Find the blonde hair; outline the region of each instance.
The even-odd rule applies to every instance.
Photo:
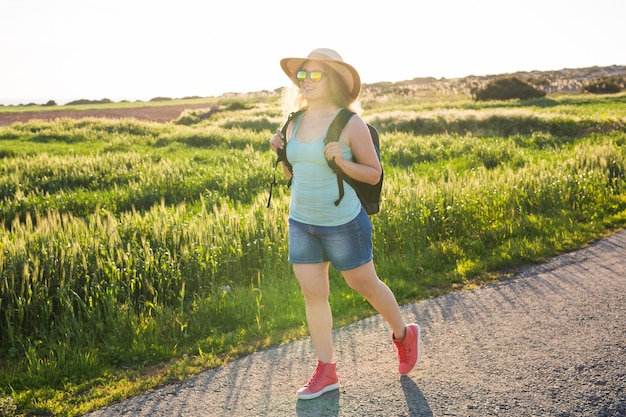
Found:
[[[329,88],[331,97],[331,101],[339,107],[345,107],[357,113],[361,112],[360,102],[358,98],[353,100],[348,88],[336,71],[326,64],[322,63],[324,67],[325,73],[328,77],[330,83]],[[282,95],[282,103],[283,113],[288,114],[296,109],[302,109],[307,108],[309,104],[307,99],[303,95],[300,87],[292,83],[289,87],[284,87]]]

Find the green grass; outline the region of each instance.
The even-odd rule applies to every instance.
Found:
[[[276,101],[249,99],[245,106],[233,106],[206,117],[190,111],[175,123],[163,124],[125,120],[88,119],[22,123],[0,128],[0,327],[0,399],[9,397],[19,413],[76,416],[167,382],[183,379],[207,368],[218,366],[255,350],[304,337],[307,333],[302,296],[287,261],[286,224],[289,190],[279,186],[268,210],[266,206],[274,159],[266,142],[282,120]],[[373,217],[377,269],[403,304],[496,280],[511,268],[535,262],[582,246],[626,225],[626,138],[624,94],[608,96],[572,95],[526,102],[474,103],[464,100],[367,102],[365,117],[380,129],[385,178],[382,212]],[[331,301],[337,327],[376,313],[333,272]]]

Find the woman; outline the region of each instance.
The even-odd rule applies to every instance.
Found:
[[[270,141],[270,147],[277,152],[288,143],[286,150],[293,172],[289,218],[289,259],[304,296],[307,322],[318,362],[310,381],[296,392],[299,399],[312,399],[339,387],[333,355],[332,334],[332,314],[329,302],[329,264],[341,272],[348,285],[366,298],[388,323],[392,330],[392,338],[399,354],[399,372],[404,375],[413,369],[419,358],[420,329],[417,324],[406,325],[394,295],[385,283],[378,278],[373,262],[372,225],[355,192],[348,184],[344,184],[345,194],[339,205],[335,206],[338,191],[336,175],[327,165],[326,159],[333,160],[349,176],[362,182],[377,184],[382,170],[366,123],[356,114],[349,120],[338,141],[324,145],[323,140],[329,125],[341,108],[351,108],[357,99],[361,86],[359,74],[352,66],[344,62],[338,53],[330,49],[321,48],[313,51],[305,58],[286,58],[280,61],[282,69],[299,88],[299,107],[307,109],[291,122],[287,130],[287,142],[279,130]],[[292,174],[283,164],[283,170],[288,177]]]

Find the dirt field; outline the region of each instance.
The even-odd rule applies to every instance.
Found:
[[[146,120],[158,122],[168,122],[178,118],[183,111],[188,109],[203,108],[211,107],[205,103],[201,104],[150,106],[131,108],[109,109],[67,110],[61,110],[39,111],[16,113],[3,112],[0,107],[0,126],[5,126],[17,122],[25,122],[33,119],[48,120],[52,120],[60,118],[84,118],[89,117],[112,118],[134,118],[140,120]]]

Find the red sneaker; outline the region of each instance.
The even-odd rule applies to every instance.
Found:
[[[308,383],[297,391],[298,398],[304,400],[317,398],[318,397],[325,393],[339,388],[339,381],[336,372],[336,363],[324,363],[318,360],[318,363],[313,375]]]
[[[416,324],[410,324],[406,326],[405,337],[400,340],[396,340],[392,334],[395,348],[397,350],[399,359],[399,372],[402,376],[408,374],[415,366],[419,360],[420,352],[419,353],[420,346],[421,328]]]

